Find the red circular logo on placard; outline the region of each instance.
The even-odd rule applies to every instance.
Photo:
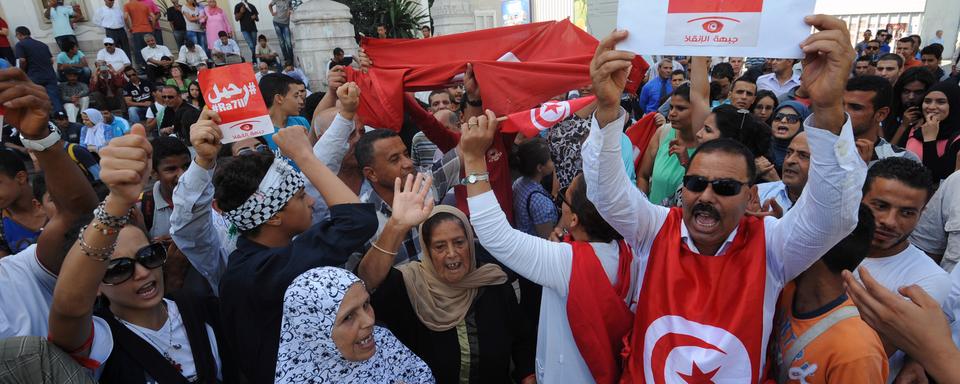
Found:
[[[723,29],[724,25],[720,21],[716,20],[710,20],[702,24],[702,26],[705,31],[709,33],[718,33]]]
[[[244,131],[249,131],[253,129],[253,125],[248,123],[247,123],[240,126],[240,129]]]

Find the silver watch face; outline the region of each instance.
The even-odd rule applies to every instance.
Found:
[[[477,176],[472,174],[467,176],[467,183],[472,184],[477,182]]]

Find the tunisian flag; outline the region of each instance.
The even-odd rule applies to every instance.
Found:
[[[368,73],[347,69],[348,81],[357,82],[361,89],[361,102],[358,112],[366,125],[397,130],[401,128],[403,117],[403,92],[425,91],[441,88],[459,82],[467,63],[472,63],[475,76],[480,84],[483,107],[501,115],[527,110],[556,95],[590,84],[589,66],[599,41],[566,20],[503,27],[423,39],[363,39],[361,44],[374,64]],[[647,63],[640,59],[635,61],[632,74],[645,72],[648,67]],[[631,76],[626,89],[633,93],[639,85],[638,76]]]
[[[645,151],[652,137],[658,128],[655,117],[658,112],[650,112],[644,116],[628,128],[625,132],[633,147],[633,158],[635,169],[639,170],[643,152]]]
[[[590,96],[566,101],[551,101],[544,103],[539,107],[524,111],[510,114],[504,122],[500,126],[501,131],[505,133],[511,133],[518,132],[527,137],[535,137],[542,131],[549,129],[591,103],[595,100],[595,96]]]

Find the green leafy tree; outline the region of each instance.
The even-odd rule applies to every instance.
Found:
[[[356,33],[368,36],[376,36],[376,26],[380,24],[386,26],[389,36],[395,38],[416,38],[419,27],[430,23],[430,18],[426,11],[421,9],[419,2],[412,0],[335,0],[350,7],[354,26]]]

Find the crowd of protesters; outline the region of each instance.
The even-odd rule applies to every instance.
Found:
[[[290,0],[269,2],[281,48],[278,55],[257,32],[258,8],[242,0],[233,11],[253,62],[245,62],[226,12],[213,0],[158,8],[153,0],[132,0],[122,7],[109,0],[92,18],[107,34],[94,62],[80,52],[70,23],[85,15],[51,0],[47,10],[60,52],[56,57],[24,27],[16,27],[15,68],[0,69],[0,103],[4,110],[0,169],[0,383],[542,383],[690,382],[865,383],[960,382],[960,273],[953,269],[960,259],[960,177],[960,73],[941,67],[943,42],[922,46],[918,35],[895,39],[885,29],[854,44],[843,21],[823,14],[804,18],[817,31],[801,44],[805,59],[659,56],[636,93],[624,91],[636,55],[614,49],[629,33],[617,30],[600,42],[590,65],[590,82],[552,100],[595,97],[590,104],[534,137],[498,131],[503,119],[484,107],[481,80],[469,65],[456,85],[404,95],[405,123],[399,131],[365,125],[359,84],[347,81],[349,71],[367,72],[377,59],[362,51],[354,58],[334,49],[322,89],[309,89],[309,74],[293,66],[289,37]],[[239,63],[252,66],[275,131],[222,145],[221,116],[207,107],[195,76],[208,68]],[[178,54],[164,46],[157,22],[162,15],[172,23]],[[624,130],[639,121],[649,121],[650,141],[637,144]]]

